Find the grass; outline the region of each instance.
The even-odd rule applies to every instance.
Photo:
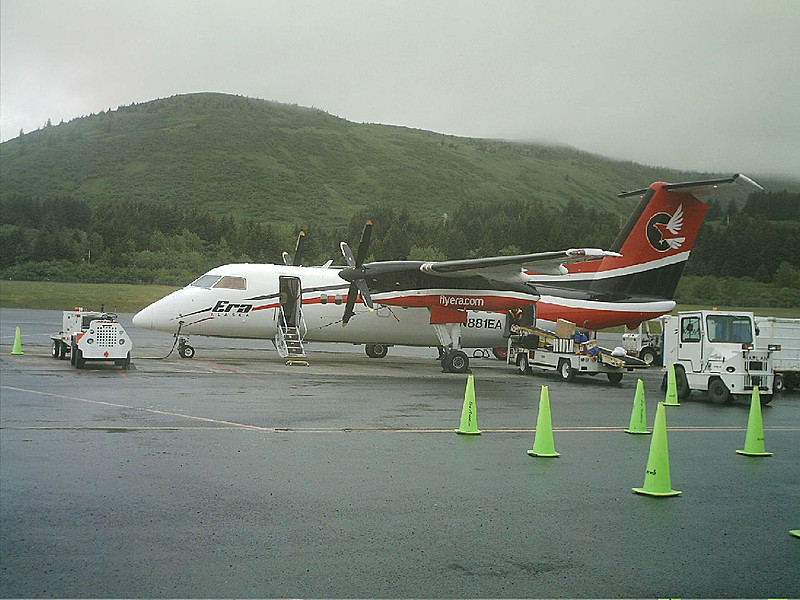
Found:
[[[71,283],[24,281],[0,281],[0,308],[25,308],[49,310],[67,310],[79,306],[98,311],[102,306],[106,310],[122,313],[134,313],[178,288],[167,286],[147,285]],[[785,318],[800,318],[800,308],[723,307],[717,307],[721,310],[736,310],[751,311],[758,316],[771,316]],[[686,310],[713,309],[713,306],[688,305],[678,305],[675,312]],[[613,328],[608,331],[622,330],[625,328]]]
[[[104,310],[121,313],[134,313],[178,288],[166,286],[149,285],[111,284],[69,283],[23,281],[1,281],[0,286],[0,308],[22,308],[52,310],[69,310],[78,306],[93,310]]]

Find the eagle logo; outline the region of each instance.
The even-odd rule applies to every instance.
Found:
[[[647,237],[650,244],[654,249],[660,252],[679,249],[687,239],[679,235],[684,222],[684,215],[682,205],[679,205],[674,214],[671,215],[663,212],[653,215],[648,222],[647,229]]]

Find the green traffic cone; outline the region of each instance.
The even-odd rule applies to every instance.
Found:
[[[676,380],[676,376],[674,364],[670,364],[668,372],[667,388],[664,404],[666,406],[679,406]]]
[[[459,434],[472,435],[478,435],[482,432],[478,428],[477,408],[475,399],[474,376],[469,374],[466,386],[464,402],[461,416],[460,427],[454,431]]]
[[[623,431],[632,434],[651,434],[647,427],[647,420],[646,407],[645,388],[643,380],[639,378],[638,382],[630,421],[629,428]]]
[[[528,451],[529,455],[537,457],[557,457],[561,455],[555,451],[548,386],[542,386],[540,397],[534,442],[532,449]]]
[[[16,327],[15,339],[13,345],[11,355],[20,355],[24,354],[22,348],[21,336],[21,332],[20,327]]]
[[[800,538],[800,530],[790,530],[790,532],[789,533],[794,536]]]
[[[772,452],[765,452],[765,446],[763,424],[761,409],[760,394],[758,386],[755,386],[752,393],[745,444],[744,450],[736,450],[737,453],[748,456],[771,456]]]
[[[683,492],[671,489],[671,483],[668,441],[664,403],[658,403],[653,430],[653,436],[651,442],[643,488],[632,488],[636,493],[658,497],[676,496]]]

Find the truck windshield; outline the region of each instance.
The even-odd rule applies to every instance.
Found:
[[[750,318],[746,316],[724,315],[709,315],[707,318],[707,324],[708,338],[710,342],[733,343],[745,343],[749,344],[753,342],[752,331],[752,322]]]

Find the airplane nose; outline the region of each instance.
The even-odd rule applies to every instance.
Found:
[[[176,306],[175,299],[172,294],[163,298],[144,308],[133,316],[132,321],[135,326],[153,330],[174,331],[177,326],[176,315]]]
[[[155,311],[153,305],[149,305],[135,314],[132,318],[132,322],[135,326],[148,329],[153,329],[153,318]]]

